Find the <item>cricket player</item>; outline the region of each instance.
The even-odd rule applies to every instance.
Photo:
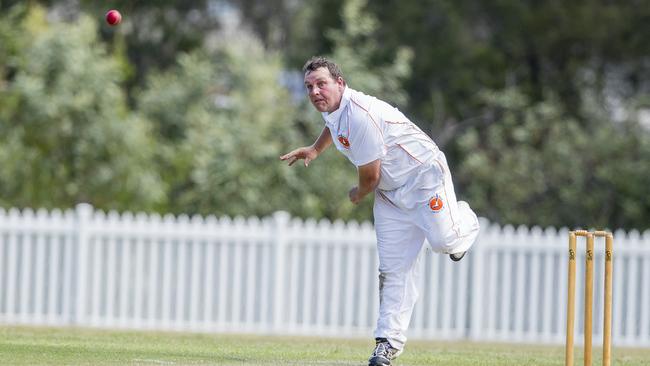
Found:
[[[466,202],[456,200],[452,179],[445,157],[436,144],[401,112],[385,102],[348,87],[338,66],[326,58],[313,56],[304,66],[304,83],[313,106],[322,113],[326,125],[313,145],[298,148],[280,157],[290,165],[301,159],[306,167],[332,144],[355,165],[358,171],[358,184],[348,192],[350,202],[357,204],[371,192],[376,193],[373,210],[379,260],[380,310],[374,334],[376,346],[369,360],[369,366],[387,365],[403,351],[406,340],[405,335],[418,294],[416,283],[416,262],[425,238],[434,252],[449,254],[452,260],[459,261],[474,243],[479,231],[479,224],[475,214]]]

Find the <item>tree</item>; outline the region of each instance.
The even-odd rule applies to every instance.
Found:
[[[650,185],[650,144],[650,133],[633,120],[614,124],[592,111],[592,128],[584,129],[578,120],[562,112],[561,102],[552,100],[531,104],[525,94],[515,89],[510,89],[505,92],[485,94],[481,96],[497,122],[467,131],[459,140],[462,154],[467,157],[457,166],[458,180],[466,197],[481,214],[495,221],[503,223],[563,227],[644,229],[649,227],[650,203],[646,190]]]
[[[149,124],[144,120],[130,116],[120,84],[123,75],[118,62],[96,39],[96,22],[84,16],[74,23],[47,23],[43,7],[31,7],[24,20],[15,24],[18,34],[31,41],[15,51],[11,65],[12,71],[0,92],[2,103],[0,130],[0,203],[4,206],[63,208],[70,207],[79,202],[88,202],[102,209],[127,209],[133,207],[153,210],[164,200],[162,184],[152,163],[153,143],[148,136]]]
[[[293,110],[288,91],[278,82],[282,70],[279,56],[265,51],[257,39],[242,31],[219,39],[206,51],[198,51],[180,56],[176,68],[150,77],[146,88],[138,97],[138,105],[143,115],[155,122],[156,135],[161,143],[158,156],[159,166],[170,186],[169,209],[175,212],[238,215],[264,215],[281,208],[290,208],[297,205],[286,188],[288,171],[282,169],[279,158],[294,134],[290,127]]]
[[[648,33],[648,7],[634,0],[613,3],[596,1],[574,2],[543,2],[511,0],[485,2],[469,0],[402,0],[369,3],[367,10],[376,16],[383,26],[373,35],[374,39],[381,39],[384,51],[388,53],[397,46],[408,46],[417,52],[413,60],[411,77],[405,85],[412,103],[411,108],[417,119],[443,146],[468,128],[484,121],[485,115],[480,97],[481,92],[516,87],[533,103],[542,102],[552,95],[558,96],[561,106],[585,127],[590,124],[582,106],[585,89],[589,89],[607,99],[615,98],[625,100],[648,92],[650,47],[648,42],[641,41],[642,35]]]
[[[408,105],[408,97],[406,92],[402,87],[402,81],[410,76],[411,69],[410,64],[413,58],[413,53],[411,49],[403,46],[399,46],[391,50],[385,62],[376,62],[376,56],[382,46],[380,42],[372,37],[379,27],[377,19],[370,14],[363,12],[368,0],[345,0],[342,10],[343,26],[341,30],[329,30],[329,37],[334,42],[334,51],[332,57],[343,69],[347,80],[353,87],[378,97],[390,103],[402,106]]]

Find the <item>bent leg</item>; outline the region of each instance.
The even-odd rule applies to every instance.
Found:
[[[463,201],[457,202],[453,181],[443,154],[435,163],[436,170],[432,173],[435,177],[431,184],[420,192],[424,195],[420,202],[428,202],[417,206],[417,225],[425,231],[427,239],[433,251],[451,254],[463,252],[469,250],[474,243],[479,231],[479,223],[475,214],[467,203]]]

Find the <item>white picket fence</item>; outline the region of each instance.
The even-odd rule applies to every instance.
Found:
[[[226,218],[119,214],[94,211],[90,205],[80,205],[73,211],[0,210],[0,324],[69,325],[120,328],[274,334],[300,334],[348,337],[371,337],[378,309],[377,262],[373,225],[352,223],[292,219],[282,211],[268,218]],[[465,259],[457,263],[424,249],[419,263],[421,293],[408,334],[411,339],[468,339],[484,341],[564,343],[565,331],[568,231],[499,227],[482,220],[482,230],[477,243]],[[615,345],[650,347],[650,233],[615,233],[614,270],[613,340]],[[603,250],[596,252],[595,281],[594,343],[602,340]],[[581,342],[583,279],[578,277],[576,341]],[[578,274],[583,274],[581,254],[578,259]]]

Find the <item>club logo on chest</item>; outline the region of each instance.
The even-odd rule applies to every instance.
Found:
[[[350,145],[350,143],[347,137],[342,135],[339,135],[338,138],[338,140],[344,148],[349,149]]]

